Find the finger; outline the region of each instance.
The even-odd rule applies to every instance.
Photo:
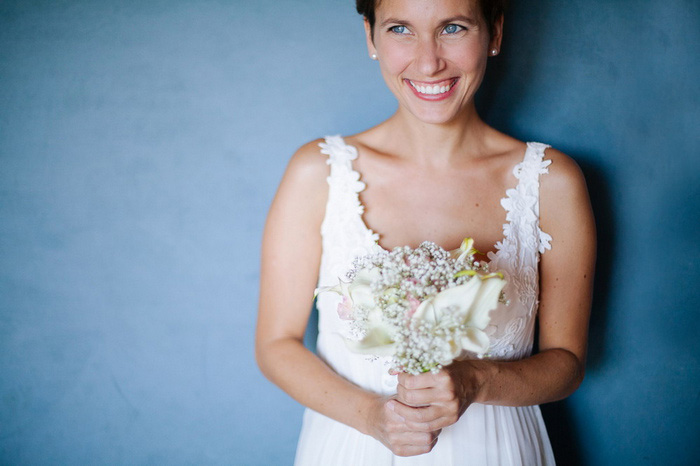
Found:
[[[456,404],[451,403],[445,404],[441,403],[437,403],[424,407],[413,407],[397,402],[394,407],[395,413],[401,417],[407,429],[425,432],[432,432],[454,424],[460,418],[460,413]]]
[[[429,432],[439,432],[444,428],[455,424],[458,419],[458,417],[449,414],[427,422],[416,422],[408,420],[404,421],[405,428],[410,431]]]
[[[391,399],[385,404],[387,419],[393,422],[405,423],[406,419],[401,415],[403,405],[399,402],[393,399]]]
[[[437,436],[439,432],[426,432],[406,430],[401,430],[397,431],[388,431],[388,438],[392,446],[409,445],[426,445],[434,443],[434,440]]]
[[[439,432],[432,432],[428,433],[418,432],[407,432],[392,437],[391,442],[393,452],[399,456],[412,456],[430,452],[437,442]]]
[[[402,372],[398,374],[398,383],[408,389],[421,389],[430,388],[435,386],[435,374],[430,372],[414,375]]]
[[[400,384],[397,385],[397,389],[396,399],[405,404],[412,406],[424,406],[440,402],[447,403],[456,399],[456,394],[452,385],[449,383],[428,388],[416,389],[412,389]]]
[[[403,445],[392,449],[393,453],[397,456],[403,457],[416,456],[428,453],[433,449],[434,443],[429,445],[423,445],[419,446],[411,445]]]
[[[444,428],[454,424],[453,418],[447,416],[443,416],[436,419],[429,421],[424,422],[404,421],[404,427],[407,431],[424,432],[430,433],[431,432],[439,432]]]
[[[418,423],[419,424],[429,423],[444,416],[443,410],[442,406],[436,405],[432,405],[421,407],[413,407],[397,402],[396,403],[393,408],[395,414],[399,415],[406,422]]]
[[[396,399],[406,405],[415,407],[426,406],[434,402],[439,401],[444,397],[435,388],[415,389],[408,389],[402,385],[397,385],[397,392]]]
[[[449,419],[451,413],[445,409],[445,406],[441,404],[432,405],[421,407],[412,407],[393,399],[386,403],[387,410],[386,415],[387,423],[391,426],[391,430],[398,432],[415,430],[423,432],[428,432],[437,430],[443,427],[442,423],[433,427],[432,426],[437,419],[445,418]],[[421,426],[420,428],[408,427],[409,426]]]

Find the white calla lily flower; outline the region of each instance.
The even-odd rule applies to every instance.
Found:
[[[374,295],[371,286],[375,274],[364,270],[357,275],[351,283],[347,285],[347,295],[355,306],[360,306],[368,308],[374,307],[375,305]]]
[[[368,314],[367,330],[363,339],[359,341],[346,340],[346,344],[348,348],[357,353],[379,356],[393,356],[396,345],[389,326],[382,319],[380,308],[375,308]]]
[[[315,295],[326,292],[333,292],[338,294],[343,297],[339,311],[340,316],[342,310],[356,308],[370,309],[376,307],[376,304],[371,286],[373,281],[378,277],[378,270],[361,270],[351,282],[339,281],[338,285],[332,286],[320,287],[316,289]],[[347,319],[351,318],[351,314],[347,315],[341,315],[341,318]]]
[[[489,338],[483,330],[476,328],[468,328],[460,340],[461,348],[463,349],[480,355],[484,353],[488,350],[490,343]]]
[[[437,326],[450,325],[442,320],[444,315],[448,310],[452,316],[457,317],[460,323],[467,327],[467,332],[456,345],[452,352],[453,358],[459,356],[462,350],[466,350],[479,354],[485,353],[489,346],[489,338],[483,331],[490,322],[489,312],[497,306],[500,293],[506,282],[497,275],[487,279],[475,277],[465,284],[450,288],[441,292],[421,303],[413,316],[413,320]]]
[[[495,276],[484,279],[478,279],[481,285],[475,298],[466,315],[466,321],[471,323],[469,325],[482,330],[488,326],[490,319],[489,314],[498,304],[500,294],[506,283],[505,279]],[[475,278],[469,281],[476,281]]]

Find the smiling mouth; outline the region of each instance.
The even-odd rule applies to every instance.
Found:
[[[458,79],[454,78],[445,81],[434,83],[429,83],[415,82],[409,79],[406,80],[417,94],[422,97],[432,97],[432,98],[445,96],[452,90]]]

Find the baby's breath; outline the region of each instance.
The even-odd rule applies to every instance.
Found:
[[[457,257],[432,242],[424,242],[418,248],[402,247],[357,258],[347,276],[351,282],[362,270],[374,270],[379,272],[371,284],[375,304],[381,311],[381,319],[392,329],[396,347],[393,359],[393,369],[414,374],[430,371],[437,371],[452,360],[453,354],[451,344],[459,339],[467,331],[455,313],[448,309],[442,315],[439,325],[411,319],[410,313],[415,311],[417,304],[447,289],[464,284],[473,279],[478,279],[477,274],[484,275],[489,273],[488,264],[481,261],[475,261],[472,254],[463,254]],[[355,309],[353,326],[360,331],[367,325],[367,310]]]

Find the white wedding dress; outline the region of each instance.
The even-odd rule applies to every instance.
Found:
[[[396,457],[377,440],[312,410],[306,409],[294,464],[301,466],[362,466],[539,465],[554,465],[554,458],[539,406],[512,407],[472,404],[455,425],[443,429],[433,450],[428,454],[410,457]],[[531,355],[538,301],[538,256],[549,248],[550,237],[539,229],[539,176],[547,172],[550,161],[544,159],[545,144],[529,143],[523,161],[512,170],[518,181],[515,189],[509,189],[501,203],[506,212],[506,223],[503,228],[504,237],[497,245],[497,252],[489,254],[491,270],[503,271],[508,281],[505,292],[510,305],[501,305],[491,313],[492,320],[487,332],[491,340],[490,354],[493,359],[515,360]],[[323,247],[320,269],[319,286],[333,286],[345,275],[355,257],[379,251],[378,235],[369,229],[362,218],[364,209],[358,196],[365,186],[352,166],[352,161],[357,158],[357,151],[338,136],[331,136],[320,144],[323,153],[329,156],[330,174],[328,178],[329,193],[325,217],[322,225]],[[316,302],[319,313],[318,355],[339,374],[362,388],[381,394],[393,394],[396,390],[396,377],[389,375],[387,362],[382,359],[371,361],[366,356],[350,353],[342,338],[350,335],[347,322],[340,319],[336,312],[339,296],[334,293],[322,293]]]

